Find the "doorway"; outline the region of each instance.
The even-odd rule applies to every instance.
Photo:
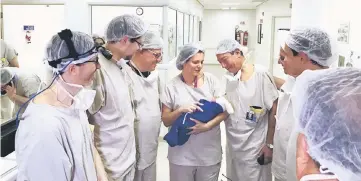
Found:
[[[271,73],[275,76],[286,80],[287,76],[284,72],[282,67],[278,62],[280,47],[283,46],[286,38],[289,33],[291,26],[291,17],[287,16],[285,17],[273,17],[272,41],[271,52],[271,56],[272,64]]]

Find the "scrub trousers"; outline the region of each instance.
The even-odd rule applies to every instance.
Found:
[[[142,170],[140,170],[136,169],[135,174],[135,176],[134,181],[156,181],[156,160],[155,162],[146,168]]]
[[[183,166],[170,163],[170,181],[216,181],[218,180],[221,164],[221,163],[215,164],[217,165],[207,166]]]
[[[272,181],[271,164],[271,163],[267,165],[260,165],[256,162],[255,164],[246,163],[241,160],[227,158],[230,156],[226,156],[226,161],[227,169],[226,167],[227,173],[227,177],[233,181]]]
[[[135,173],[135,168],[133,168],[128,174],[121,178],[114,179],[109,176],[109,173],[108,176],[108,181],[134,181]]]

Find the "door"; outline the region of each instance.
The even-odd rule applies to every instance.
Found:
[[[9,44],[14,47],[18,54],[18,60],[21,69],[35,73],[37,73],[42,79],[45,76],[44,59],[46,45],[53,35],[64,29],[64,5],[3,5],[3,26],[4,40]],[[30,30],[31,39],[31,43],[28,43],[25,38],[26,32],[24,26],[34,27],[34,30]]]
[[[273,60],[272,72],[274,76],[285,79],[287,76],[284,72],[282,67],[278,62],[280,47],[284,45],[285,41],[291,27],[291,18],[289,17],[274,17],[274,20],[273,39],[272,62]]]

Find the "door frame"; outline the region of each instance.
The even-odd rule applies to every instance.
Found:
[[[271,62],[269,63],[271,63],[269,69],[270,74],[273,75],[273,71],[274,57],[274,42],[275,44],[274,40],[275,34],[274,30],[275,26],[275,19],[278,18],[290,18],[291,20],[291,16],[272,16],[271,34],[271,39],[270,54],[270,58]]]

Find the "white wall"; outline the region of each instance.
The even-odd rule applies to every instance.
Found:
[[[215,54],[216,48],[219,42],[224,39],[234,39],[235,35],[235,28],[237,24],[243,31],[247,30],[249,34],[248,45],[249,49],[255,49],[256,37],[257,32],[255,28],[255,10],[204,10],[202,22],[202,43],[206,50],[205,59],[205,70],[212,73],[218,77],[224,74],[224,71],[218,63]],[[245,25],[240,25],[241,21],[245,21]]]
[[[273,32],[272,21],[273,17],[278,16],[291,16],[291,10],[290,8],[291,0],[270,0],[257,7],[256,12],[256,26],[255,24],[256,31],[256,35],[255,40],[257,43],[257,34],[258,24],[260,24],[260,19],[263,19],[262,28],[263,37],[261,43],[261,44],[256,43],[255,50],[255,62],[264,66],[268,68],[272,68],[271,61],[272,57],[271,56],[271,51],[273,51],[272,40],[272,30]],[[308,10],[302,12],[304,13],[308,12]],[[309,4],[305,3],[306,4],[309,6]],[[261,14],[264,13],[264,15]]]
[[[292,27],[303,26],[310,26],[322,28],[330,34],[332,39],[336,42],[336,47],[337,53],[342,55],[347,56],[350,50],[356,51],[360,56],[361,52],[361,23],[360,19],[361,15],[360,9],[361,5],[361,0],[320,0],[316,1],[310,0],[293,0],[292,19]],[[341,23],[350,23],[349,43],[340,43],[336,41],[338,28]],[[307,13],[305,13],[305,9],[307,9]]]

